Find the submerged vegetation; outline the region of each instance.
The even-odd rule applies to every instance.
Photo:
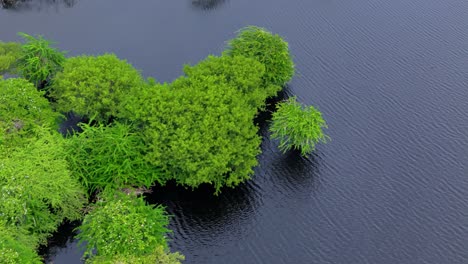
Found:
[[[223,187],[234,187],[252,177],[260,152],[261,137],[254,120],[260,112],[266,109],[267,99],[275,96],[292,79],[294,67],[287,43],[279,36],[257,27],[247,27],[239,32],[237,37],[229,41],[226,49],[221,56],[210,56],[195,65],[184,67],[184,75],[169,83],[158,83],[150,78],[145,80],[131,64],[111,54],[65,58],[65,53],[51,47],[51,43],[43,38],[21,34],[27,42],[20,47],[15,44],[0,44],[0,71],[19,75],[20,78],[0,79],[0,175],[0,234],[5,238],[0,243],[0,263],[34,263],[39,261],[36,250],[64,220],[83,220],[78,237],[86,246],[85,258],[88,263],[179,263],[185,258],[179,253],[170,253],[167,242],[169,217],[162,206],[149,206],[138,193],[156,184],[163,185],[170,179],[185,187],[195,188],[203,184],[213,185],[215,194],[219,194]],[[327,126],[321,115],[314,107],[304,109],[293,99],[279,104],[271,125],[272,136],[279,139],[282,151],[297,147],[304,155],[314,150],[316,143],[323,142],[326,137],[321,130]],[[73,112],[87,119],[87,123],[80,123],[81,131],[64,136],[57,132],[57,125],[63,114]],[[95,202],[88,206],[86,200]]]

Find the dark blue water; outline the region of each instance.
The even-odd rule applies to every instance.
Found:
[[[182,64],[195,63],[210,54],[218,54],[223,50],[224,41],[232,37],[237,29],[251,24],[265,27],[285,37],[290,44],[298,72],[285,93],[298,95],[299,101],[317,106],[329,123],[328,133],[333,141],[319,147],[313,156],[305,159],[294,153],[283,155],[277,150],[277,143],[267,139],[267,123],[262,122],[263,143],[260,164],[252,181],[234,190],[226,190],[217,198],[208,187],[193,192],[172,186],[156,189],[148,200],[164,203],[174,217],[170,226],[174,231],[171,246],[186,255],[187,263],[268,263],[417,264],[421,263],[448,264],[468,263],[468,2],[464,0],[289,0],[227,0],[223,1],[209,0],[135,0],[82,0],[63,2],[50,0],[32,2],[16,9],[0,10],[0,40],[17,40],[16,32],[39,33],[59,42],[59,47],[70,51],[70,55],[112,52],[128,60],[146,76],[152,76],[161,81],[171,81],[182,73]],[[66,248],[52,247],[49,254],[51,263],[80,263],[80,253],[73,242],[67,241]]]

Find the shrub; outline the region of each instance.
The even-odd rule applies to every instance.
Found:
[[[273,84],[277,88],[269,88],[270,92],[274,92],[268,95],[273,97],[286,83],[290,81],[294,74],[294,66],[288,46],[288,43],[283,40],[279,35],[273,34],[265,29],[253,26],[249,26],[240,30],[236,38],[229,41],[224,54],[234,56],[242,56],[255,59],[265,65],[264,84],[265,88]]]
[[[21,46],[21,55],[18,61],[18,69],[20,76],[21,76],[31,82],[37,87],[42,89],[52,79],[55,74],[61,70],[65,60],[65,53],[50,46],[55,43],[45,39],[41,36],[34,37],[24,33],[18,33],[25,39],[26,43]]]
[[[13,227],[7,226],[5,222],[0,221],[0,263],[5,264],[14,264],[23,263],[34,264],[38,264],[42,263],[41,260],[35,251],[36,247],[36,239],[33,237],[28,235],[21,229]]]
[[[93,264],[115,264],[117,263],[124,264],[179,264],[186,258],[178,252],[172,253],[166,252],[162,246],[158,246],[153,252],[147,255],[141,256],[132,255],[126,256],[118,255],[102,257],[102,256],[92,258],[87,260],[86,263]]]
[[[148,149],[139,135],[133,132],[131,126],[115,122],[110,126],[105,126],[101,124],[96,126],[91,126],[87,124],[80,124],[83,131],[70,137],[67,141],[67,158],[69,162],[71,170],[76,174],[83,184],[91,193],[97,189],[101,190],[109,188],[113,190],[126,187],[149,187],[156,181],[161,181],[159,171],[153,166],[145,160],[144,154]]]
[[[57,100],[57,110],[64,112],[68,112],[72,111],[82,116],[91,117],[95,117],[96,121],[107,123],[119,113],[120,103],[124,97],[129,96],[132,88],[143,86],[144,81],[138,71],[131,65],[125,61],[118,59],[113,53],[100,56],[82,56],[70,58],[65,62],[63,71],[57,75],[51,88],[51,96]]]
[[[262,78],[265,73],[265,67],[257,61],[253,59],[240,56],[223,56],[219,57],[211,56],[207,56],[209,57],[194,66],[185,65],[184,70],[185,73],[188,78],[203,78],[211,76],[215,76],[222,79],[223,81],[237,89],[239,93],[245,95],[245,99],[255,108],[261,108],[264,106],[266,98],[272,93],[267,91],[262,87]]]
[[[64,158],[63,139],[61,135],[45,127],[38,131],[38,137],[24,139],[25,143],[20,147],[8,147],[0,144],[0,188],[2,192],[0,199],[0,219],[8,224],[22,227],[40,238],[42,243],[50,233],[55,231],[59,224],[65,219],[74,220],[81,218],[81,209],[85,201],[83,192],[78,182],[71,177],[66,160]]]
[[[304,108],[296,100],[296,98],[290,98],[285,102],[277,104],[277,111],[273,114],[270,129],[272,133],[272,138],[280,140],[279,148],[284,152],[293,149],[300,149],[302,156],[310,153],[315,149],[315,145],[320,142],[325,143],[328,138],[323,132],[322,128],[327,128],[326,121],[322,118],[322,114],[312,106]]]
[[[20,43],[10,42],[0,42],[0,79],[2,74],[9,73],[13,73],[16,66],[16,63],[20,55],[21,50],[21,46]]]
[[[167,248],[166,234],[169,232],[167,226],[169,222],[169,218],[162,206],[153,207],[146,204],[142,197],[120,193],[107,196],[97,202],[94,208],[84,219],[82,224],[79,228],[80,232],[77,236],[80,241],[80,245],[86,241],[86,250],[84,254],[85,257],[94,257],[111,258],[117,256],[127,257],[128,256],[136,256],[141,257],[152,254],[157,247],[161,246]]]
[[[57,122],[60,116],[58,113],[54,112],[50,106],[48,101],[43,97],[44,93],[39,91],[29,82],[23,79],[8,79],[6,80],[0,79],[0,144],[6,144],[13,145],[15,136],[32,136],[34,128],[40,126],[44,126],[52,128],[57,128]]]
[[[145,108],[147,125],[144,132],[150,149],[148,157],[152,163],[160,168],[179,183],[191,187],[196,187],[203,183],[213,184],[217,193],[223,185],[232,187],[248,179],[253,172],[253,167],[257,165],[256,156],[261,152],[259,147],[261,139],[256,133],[258,129],[253,123],[253,119],[256,113],[256,109],[247,103],[244,96],[234,87],[225,82],[222,77],[214,76],[191,76],[178,78],[170,85],[163,85],[153,90],[152,97],[145,100]]]

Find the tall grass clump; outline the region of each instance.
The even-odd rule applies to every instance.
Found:
[[[114,122],[111,126],[106,126],[102,124],[98,124],[94,126],[82,123],[80,125],[83,132],[74,134],[67,139],[67,157],[70,167],[74,174],[90,192],[108,189],[113,190],[132,187],[149,187],[156,182],[163,183],[160,172],[146,160],[145,155],[147,148],[144,142],[139,134],[135,133],[130,125]]]
[[[306,155],[314,151],[317,143],[325,143],[329,137],[323,133],[323,128],[327,128],[327,125],[320,112],[312,106],[304,107],[296,101],[295,97],[276,105],[277,111],[273,113],[270,129],[273,138],[280,140],[279,148],[284,152],[293,149],[300,150],[302,155]]]
[[[41,89],[48,85],[57,72],[61,71],[63,65],[66,60],[65,57],[65,52],[59,51],[58,49],[51,47],[54,42],[45,39],[40,35],[36,37],[23,33],[18,33],[26,42],[21,47],[21,55],[18,60],[18,71],[19,75],[32,83],[37,87]]]

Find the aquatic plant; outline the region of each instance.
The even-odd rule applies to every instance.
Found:
[[[55,43],[45,39],[40,35],[36,37],[23,33],[18,33],[26,42],[21,47],[21,56],[19,57],[17,66],[19,75],[32,83],[39,88],[43,88],[50,82],[54,75],[62,69],[62,66],[66,60],[65,57],[65,52],[60,51],[57,49],[50,46]]]
[[[147,125],[144,131],[145,139],[150,149],[147,156],[149,160],[171,178],[175,179],[178,183],[187,186],[196,187],[204,183],[213,184],[217,194],[223,186],[233,187],[250,178],[253,173],[253,168],[258,163],[256,157],[260,152],[260,145],[261,139],[257,134],[258,128],[254,125],[253,120],[257,110],[249,104],[242,93],[219,76],[196,76],[190,75],[190,77],[180,77],[169,85],[161,85],[156,89],[152,90],[151,97],[142,99],[142,112],[147,113],[143,118]]]
[[[146,160],[144,155],[147,150],[145,144],[140,135],[134,132],[131,125],[114,122],[111,126],[107,126],[100,124],[93,126],[86,124],[79,124],[83,131],[73,135],[67,139],[67,153],[66,157],[73,173],[91,193],[97,190],[102,190],[107,189],[114,190],[131,187],[149,187],[156,182],[163,183],[160,172]]]
[[[249,26],[240,30],[235,38],[228,41],[226,49],[222,55],[237,56],[242,56],[255,59],[265,65],[264,84],[264,88],[268,88],[269,92],[269,96],[274,96],[286,83],[290,81],[294,74],[294,66],[287,42],[277,34],[273,34],[265,29],[254,26]]]
[[[85,249],[84,257],[100,257],[106,259],[118,256],[123,257],[144,257],[153,254],[158,247],[162,247],[167,250],[167,242],[166,235],[170,230],[166,229],[169,222],[169,217],[166,213],[164,207],[147,205],[142,197],[137,197],[131,194],[117,193],[105,193],[93,207],[92,211],[86,215],[81,226],[78,228],[80,232],[77,236],[80,245],[85,244]]]
[[[0,78],[2,77],[1,75],[7,73],[13,73],[15,69],[17,61],[20,56],[21,52],[21,45],[20,43],[12,42],[0,42]]]
[[[180,264],[185,258],[181,253],[177,252],[172,253],[166,250],[162,246],[158,246],[153,252],[142,256],[134,255],[124,255],[102,256],[95,256],[86,260],[86,264],[114,264],[118,263],[133,264]]]
[[[23,229],[12,226],[8,226],[4,221],[0,221],[0,263],[5,264],[14,264],[23,263],[34,264],[38,264],[42,263],[40,258],[35,251],[37,246],[37,239],[32,236],[27,234]]]
[[[45,92],[38,91],[31,83],[24,79],[18,78],[12,78],[6,80],[0,79],[0,144],[15,145],[20,138],[34,136],[34,131],[36,127],[45,126],[54,129],[58,127],[57,123],[61,115],[53,111],[48,101],[43,96]]]
[[[211,76],[216,76],[231,86],[236,88],[239,94],[244,95],[246,101],[254,108],[263,108],[266,99],[270,93],[262,87],[262,78],[265,73],[265,68],[263,64],[253,59],[240,56],[223,56],[219,57],[213,56],[209,56],[193,66],[186,65],[184,68],[185,75],[189,78],[203,78]]]
[[[25,143],[15,147],[0,145],[0,188],[2,192],[0,199],[0,219],[10,225],[18,226],[28,230],[32,234],[38,237],[42,244],[46,239],[64,219],[75,220],[82,218],[81,210],[85,202],[84,192],[77,180],[72,177],[68,169],[68,165],[64,157],[63,137],[57,131],[52,131],[48,128],[36,129],[37,136],[23,139]]]
[[[73,111],[79,115],[89,117],[94,117],[96,121],[103,123],[108,123],[111,119],[119,114],[120,104],[124,97],[129,96],[132,88],[139,87],[144,85],[144,81],[139,72],[130,64],[127,61],[118,59],[114,54],[106,54],[97,57],[89,56],[82,56],[69,58],[64,65],[63,71],[56,76],[50,91],[51,95],[56,101],[56,107],[58,111],[65,112]]]
[[[302,155],[306,155],[314,151],[316,144],[320,142],[326,143],[328,137],[323,132],[323,128],[327,128],[327,125],[320,112],[312,106],[304,107],[293,97],[284,102],[280,103],[276,106],[277,111],[273,113],[270,129],[272,138],[280,140],[279,148],[284,152],[292,149],[296,149],[300,150]]]

